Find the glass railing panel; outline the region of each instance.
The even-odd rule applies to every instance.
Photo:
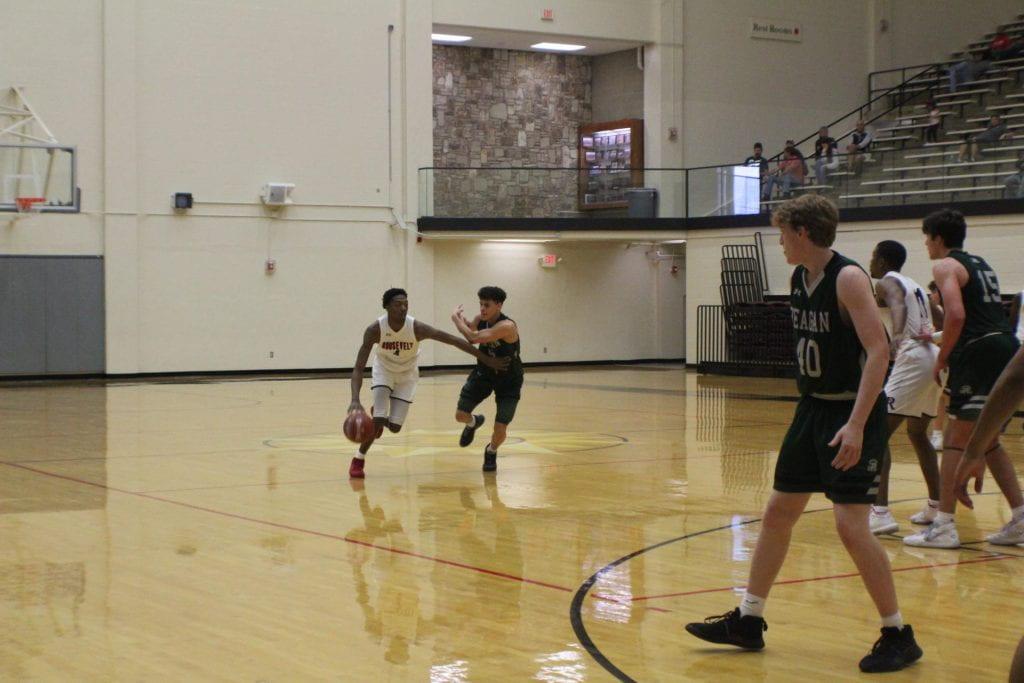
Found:
[[[667,169],[490,168],[424,168],[419,173],[420,216],[455,217],[565,218],[628,216],[641,217],[683,217],[685,213],[685,169]]]

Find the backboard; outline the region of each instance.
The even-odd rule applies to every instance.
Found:
[[[74,147],[51,144],[0,143],[0,212],[17,212],[17,198],[34,197],[44,198],[39,207],[42,212],[55,212],[74,213],[80,211],[80,194],[77,187],[76,151]]]

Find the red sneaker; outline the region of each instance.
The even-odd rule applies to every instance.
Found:
[[[350,479],[351,478],[361,479],[365,477],[364,470],[364,459],[353,457],[350,465],[349,472]]]

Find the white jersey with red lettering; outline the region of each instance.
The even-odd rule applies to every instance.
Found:
[[[373,416],[378,417],[387,417],[389,422],[400,425],[404,422],[408,409],[414,398],[419,376],[417,363],[419,350],[419,344],[414,331],[414,318],[407,315],[403,327],[397,331],[391,329],[388,323],[388,316],[384,315],[377,320],[380,327],[380,339],[372,367],[372,390],[374,398]]]
[[[404,373],[416,368],[419,351],[419,344],[414,331],[414,317],[407,315],[403,327],[397,331],[391,329],[388,323],[388,316],[385,314],[378,319],[380,330],[380,341],[376,353],[375,364],[380,364],[382,368],[392,373]]]

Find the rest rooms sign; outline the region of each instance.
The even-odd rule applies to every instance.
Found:
[[[748,20],[750,29],[749,37],[754,38],[769,39],[798,42],[802,42],[802,31],[799,23],[787,21],[773,20],[752,18]]]

